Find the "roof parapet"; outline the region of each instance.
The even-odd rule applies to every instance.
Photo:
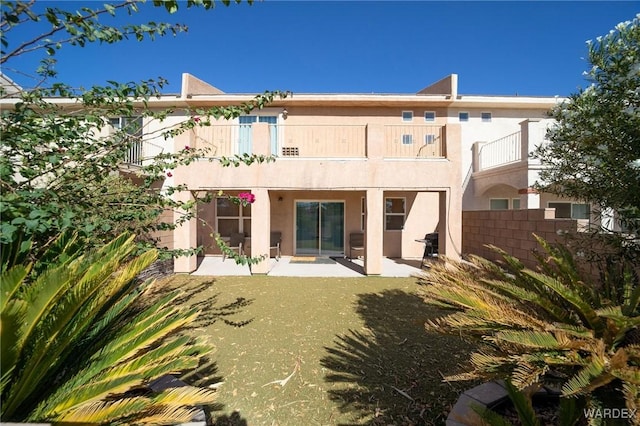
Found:
[[[417,94],[422,95],[446,95],[451,96],[452,99],[456,99],[458,94],[458,74],[450,74],[450,75],[428,86],[417,92]]]
[[[201,80],[188,73],[183,73],[182,75],[181,98],[183,99],[192,97],[194,95],[209,95],[224,94],[223,91]]]
[[[0,72],[0,87],[2,87],[2,97],[17,97],[23,90],[21,86],[16,83],[10,78],[4,74]]]

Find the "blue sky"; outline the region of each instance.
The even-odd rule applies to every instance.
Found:
[[[140,43],[132,40],[112,45],[93,45],[83,48],[65,47],[57,56],[60,81],[76,86],[103,84],[107,80],[134,81],[161,76],[170,81],[165,93],[179,93],[181,73],[188,72],[229,93],[257,93],[266,90],[289,90],[300,93],[413,93],[451,73],[459,74],[459,93],[470,94],[565,96],[588,84],[581,73],[588,68],[585,41],[607,33],[619,22],[632,19],[640,10],[637,2],[589,2],[567,1],[562,2],[412,1],[281,1],[266,0],[247,5],[218,6],[212,11],[182,9],[173,16],[147,5],[133,18],[118,18],[118,22],[152,20],[184,23],[189,26],[189,33]],[[11,72],[10,67],[26,72],[33,68],[34,58],[22,57],[8,64],[4,71],[22,85],[29,86],[33,81]],[[40,1],[40,6],[53,5],[70,9],[80,6],[98,7],[102,2]],[[22,29],[9,34],[9,42],[16,45],[29,35]]]

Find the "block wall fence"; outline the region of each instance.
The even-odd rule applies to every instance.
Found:
[[[462,247],[463,255],[472,254],[478,255],[491,260],[496,260],[500,257],[483,245],[492,244],[521,260],[524,265],[530,268],[535,267],[536,263],[533,253],[541,248],[534,237],[534,233],[551,243],[564,242],[568,233],[575,234],[578,230],[578,222],[573,219],[555,219],[555,209],[525,209],[519,210],[463,211],[462,220]]]

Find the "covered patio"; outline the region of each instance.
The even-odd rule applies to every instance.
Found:
[[[351,260],[341,257],[307,257],[283,256],[278,260],[271,258],[266,262],[269,270],[266,274],[270,276],[318,277],[365,277],[364,261],[360,258]],[[246,265],[238,265],[231,259],[222,260],[222,256],[206,256],[198,259],[197,269],[191,274],[202,276],[252,276],[251,268]],[[407,260],[384,257],[382,263],[382,271],[380,276],[387,277],[410,277],[420,273],[420,260]]]

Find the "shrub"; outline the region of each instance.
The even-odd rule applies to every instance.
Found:
[[[179,373],[195,369],[212,349],[211,345],[175,333],[192,322],[199,313],[195,310],[185,310],[174,303],[179,293],[173,292],[145,305],[140,302],[153,285],[153,281],[139,282],[134,278],[157,258],[157,251],[149,251],[139,256],[132,256],[136,249],[133,236],[124,234],[100,248],[87,252],[75,235],[64,234],[58,237],[43,255],[41,262],[35,264],[19,262],[29,247],[28,241],[14,247],[3,246],[3,263],[2,267],[1,338],[1,420],[6,421],[44,421],[141,424],[158,423],[165,424],[191,420],[195,405],[212,403],[214,391],[188,386],[152,393],[146,386],[150,381],[169,373]]]
[[[640,318],[639,314],[640,290],[638,283],[638,265],[628,264],[618,269],[623,273],[606,275],[607,282],[594,284],[584,277],[570,252],[562,245],[552,246],[538,238],[544,250],[538,257],[539,271],[527,269],[515,258],[497,248],[491,248],[500,253],[503,260],[500,265],[478,257],[471,257],[471,263],[438,263],[420,280],[425,302],[457,310],[456,312],[428,323],[426,328],[446,333],[465,333],[481,338],[488,345],[471,355],[471,371],[447,379],[456,380],[484,377],[510,376],[511,381],[520,389],[536,383],[559,382],[563,396],[591,396],[594,390],[619,382],[621,387],[613,387],[624,396],[627,406],[632,409],[639,407],[640,373],[640,347],[635,340]]]

